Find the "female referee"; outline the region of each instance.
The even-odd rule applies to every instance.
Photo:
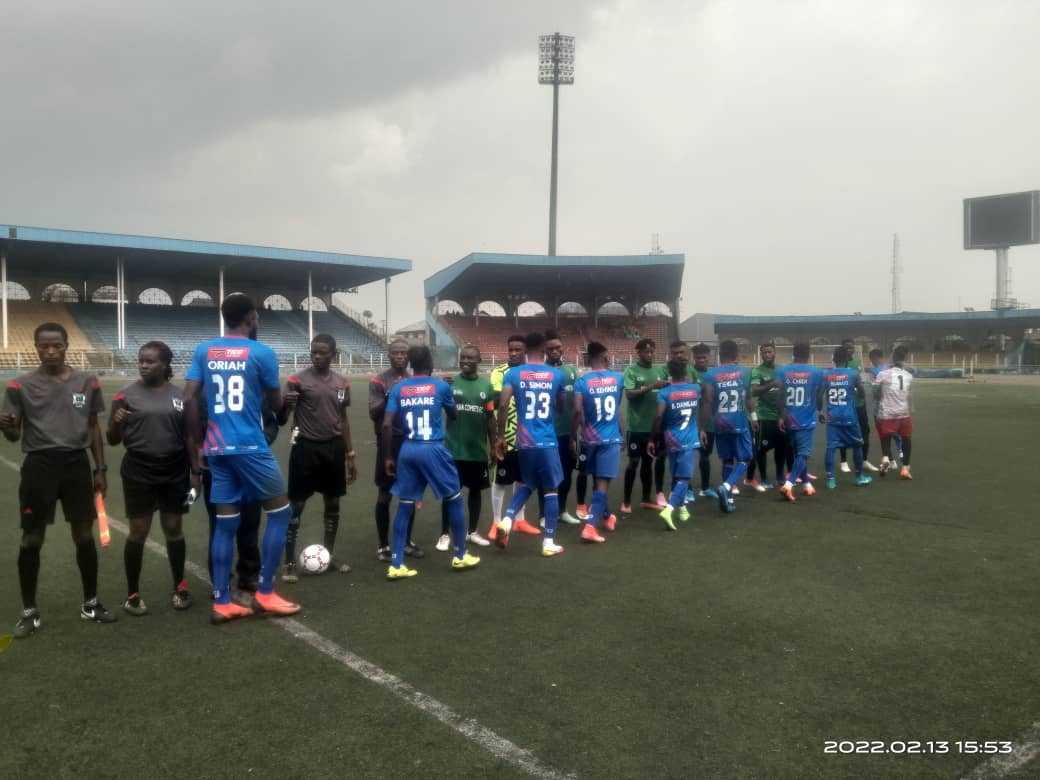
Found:
[[[186,548],[182,527],[182,518],[189,506],[189,489],[199,493],[199,456],[186,447],[184,411],[181,388],[170,383],[172,355],[170,348],[162,341],[150,341],[140,348],[138,358],[140,379],[117,394],[112,403],[107,436],[110,445],[125,444],[126,450],[121,467],[126,515],[131,529],[123,552],[129,593],[122,609],[133,616],[147,614],[147,607],[138,590],[144,549],[151,526],[154,512],[159,511],[174,583],[171,603],[174,609],[183,610],[191,606],[192,600],[184,575]]]

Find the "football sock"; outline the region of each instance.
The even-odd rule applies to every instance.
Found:
[[[76,557],[81,576],[84,598],[84,602],[96,598],[97,592],[98,566],[98,557],[93,535],[76,545]]]
[[[339,505],[332,509],[326,508],[323,518],[324,522],[324,533],[323,537],[324,545],[331,555],[334,549],[338,532],[340,521]]]
[[[520,483],[515,483],[512,499],[508,508],[506,511],[505,516],[511,519],[515,519],[533,491],[526,484]]]
[[[393,523],[392,567],[401,567],[404,562],[404,551],[408,538],[408,531],[414,508],[414,502],[401,500]]]
[[[729,479],[734,467],[732,461],[724,461],[722,465],[722,482],[732,486],[734,484],[734,480]]]
[[[127,590],[128,594],[139,593],[139,583],[142,566],[144,547],[144,543],[132,539],[128,537],[125,542],[124,549],[124,564],[127,582]]]
[[[634,486],[637,471],[639,467],[639,461],[630,457],[624,473],[623,486],[623,498],[625,504],[631,504],[632,493]]]
[[[464,502],[461,491],[444,503],[448,510],[451,529],[451,536],[456,558],[463,558],[466,553],[466,520],[463,506]]]
[[[539,487],[537,491],[539,510],[539,517],[544,518],[545,513],[544,502],[544,492],[543,488]]]
[[[674,509],[678,509],[685,505],[687,492],[689,487],[689,480],[676,479],[669,500],[669,505]]]
[[[881,445],[883,457],[886,461],[891,459],[891,443],[892,437],[886,436],[881,438]]]
[[[292,503],[292,514],[286,532],[285,559],[285,563],[294,563],[296,556],[296,544],[300,525],[301,517],[304,507],[303,503]]]
[[[854,465],[857,476],[863,476],[863,466],[865,458],[864,448],[860,447],[853,447],[853,453]]]
[[[586,504],[586,500],[588,492],[588,487],[589,477],[587,473],[579,471],[579,472],[575,481],[575,488],[576,500],[578,504]]]
[[[588,522],[594,527],[598,527],[600,520],[606,515],[608,498],[605,492],[598,490],[594,490],[592,494],[592,500],[590,508],[590,518]]]
[[[664,479],[666,462],[666,458],[663,457],[659,457],[654,460],[654,464],[653,468],[654,472],[654,485],[656,493],[662,493],[664,486]]]
[[[639,470],[643,501],[647,502],[650,500],[652,488],[652,475],[653,459],[644,453],[640,459],[640,463]]]
[[[270,594],[274,591],[275,577],[286,543],[286,535],[292,512],[292,507],[288,503],[283,507],[266,513],[266,525],[261,546],[261,569],[258,584],[258,591],[262,594]]]
[[[467,502],[469,525],[468,524],[469,533],[475,533],[478,529],[479,520],[482,506],[482,491],[478,490],[470,489],[467,498]]]
[[[40,563],[40,550],[39,546],[27,547],[22,546],[19,550],[18,563],[19,580],[23,605],[27,609],[36,607],[36,595]]]
[[[911,458],[911,440],[910,436],[905,438],[901,439],[902,453],[903,453],[902,462],[904,466],[909,466]]]
[[[835,474],[835,449],[829,446],[825,451],[824,464],[827,478],[834,478]]]
[[[175,589],[184,580],[184,576],[186,556],[186,542],[183,535],[176,539],[167,541],[166,547]]]
[[[572,485],[573,474],[572,470],[565,471],[563,479],[558,487],[559,506],[566,510],[567,503]]]
[[[545,494],[545,525],[544,538],[550,540],[554,539],[560,512],[558,494],[554,492]]]
[[[450,515],[448,505],[448,501],[443,501],[441,504],[441,535],[448,535],[450,528]]]
[[[211,544],[211,556],[213,571],[213,579],[214,599],[217,604],[230,604],[230,578],[235,539],[241,517],[239,513],[229,515],[216,515],[216,523]]]
[[[747,470],[747,462],[739,461],[731,466],[729,473],[725,481],[730,487],[730,488],[738,486],[740,482]]]
[[[700,474],[702,490],[706,490],[710,488],[711,471],[710,454],[706,454],[704,450],[701,450],[698,462],[699,472]]]
[[[799,478],[805,479],[804,474],[806,471],[806,459],[804,455],[796,455],[792,467],[789,479],[792,483]]]
[[[387,494],[386,501],[383,501],[381,495],[375,506],[375,515],[378,538],[380,547],[385,547],[389,546],[389,535],[390,517],[389,494]]]
[[[491,486],[491,496],[493,520],[497,522],[501,520],[505,496],[505,487],[494,482]]]
[[[413,511],[409,517],[407,529],[407,543],[411,543],[413,539],[413,530],[415,518],[415,512]]]
[[[840,447],[840,459],[842,463],[847,463],[847,447]]]

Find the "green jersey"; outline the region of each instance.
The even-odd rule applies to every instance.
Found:
[[[866,400],[862,381],[856,394],[856,403],[857,407],[865,407]],[[855,370],[858,374],[862,374],[862,363],[860,359],[853,357],[848,362],[847,367]]]
[[[638,398],[627,400],[626,424],[630,433],[648,433],[652,431],[654,419],[656,414],[657,396],[657,390],[651,390]],[[647,386],[651,386],[662,378],[660,369],[653,366],[645,367],[637,363],[633,363],[624,371],[623,384],[625,390],[637,390]]]
[[[556,368],[563,373],[564,406],[562,411],[557,411],[555,418],[555,428],[557,437],[570,436],[573,412],[573,394],[574,384],[579,373],[576,366],[564,364]]]
[[[468,380],[460,373],[454,379],[452,390],[457,412],[456,419],[447,423],[445,443],[453,458],[459,461],[474,461],[487,463],[489,459],[488,444],[488,419],[493,415],[497,403],[498,393],[493,391],[490,379],[480,376]]]
[[[705,378],[710,367],[701,373],[691,364],[688,371],[691,382],[697,383],[701,385],[702,398],[705,384]],[[705,432],[714,433],[714,415],[711,415],[704,428]],[[663,375],[668,379],[667,367],[664,368]]]
[[[760,420],[769,421],[776,421],[780,418],[776,400],[779,390],[775,387],[761,395],[755,395],[757,403],[757,415]],[[751,369],[751,380],[752,390],[757,385],[768,384],[774,381],[775,377],[776,367],[761,364]]]

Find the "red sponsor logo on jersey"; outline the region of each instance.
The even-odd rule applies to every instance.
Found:
[[[550,381],[555,377],[555,373],[550,371],[523,371],[521,374],[521,379],[529,381]]]
[[[792,372],[786,372],[785,377],[792,379],[803,380],[807,380],[810,376],[809,372],[800,371],[796,372],[790,371]]]
[[[208,360],[228,360],[239,361],[248,359],[250,351],[250,347],[209,347],[207,354]]]
[[[737,371],[732,372],[718,373],[715,376],[716,381],[729,381],[739,379],[741,378],[741,372]]]
[[[401,396],[407,396],[432,395],[435,391],[435,386],[432,384],[423,384],[419,385],[411,385],[403,386],[401,390]]]
[[[615,386],[617,385],[617,381],[615,377],[599,377],[595,378],[590,378],[586,380],[589,387]]]
[[[674,400],[694,400],[700,395],[696,389],[689,389],[687,390],[681,390],[670,393],[668,397]]]
[[[831,374],[827,376],[827,381],[839,383],[843,383],[848,381],[848,377],[844,374],[837,373],[835,374]]]

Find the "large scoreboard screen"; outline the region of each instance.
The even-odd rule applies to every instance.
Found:
[[[1040,190],[1017,193],[964,199],[964,249],[994,249],[1026,244],[1040,243]]]

